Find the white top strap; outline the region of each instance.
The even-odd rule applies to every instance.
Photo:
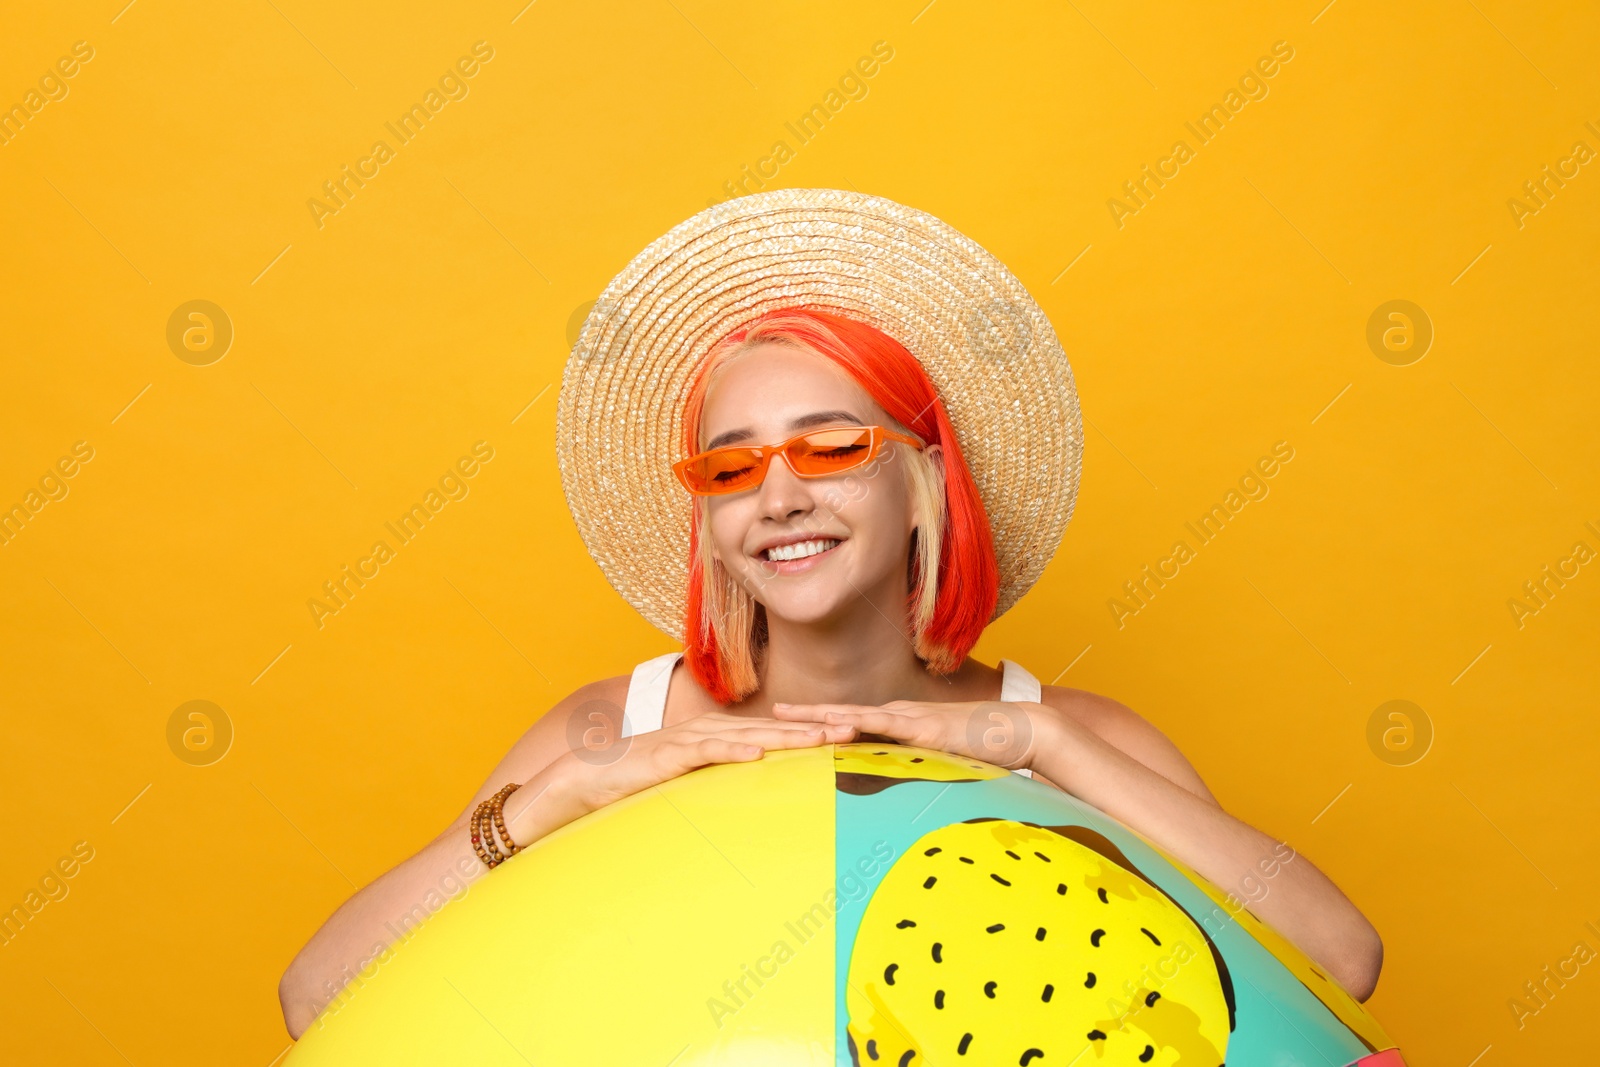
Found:
[[[668,692],[672,673],[683,653],[675,652],[654,658],[638,665],[633,672],[627,692],[621,736],[626,737],[657,730],[662,727]]]
[[[1002,686],[1000,700],[1004,702],[1039,702],[1042,698],[1042,686],[1038,679],[1025,669],[1013,661],[1002,659],[1000,662],[1002,670]]]
[[[641,663],[633,671],[626,697],[621,736],[626,737],[657,730],[662,727],[671,676],[683,653],[675,651]],[[1006,702],[1038,702],[1042,697],[1042,687],[1037,678],[1012,660],[1001,660],[1002,680],[1000,700]],[[1032,777],[1032,772],[1026,768],[1014,770],[1023,776]]]
[[[1013,661],[1001,659],[1002,685],[1000,697],[1001,702],[1039,702],[1042,697],[1042,686],[1036,677]],[[1020,768],[1014,772],[1027,777],[1033,777],[1032,770]]]

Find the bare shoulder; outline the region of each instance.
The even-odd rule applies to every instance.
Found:
[[[1066,714],[1100,738],[1170,780],[1212,804],[1218,803],[1195,768],[1172,741],[1155,725],[1117,700],[1085,690],[1044,685],[1041,702]]]
[[[622,675],[593,682],[574,690],[534,721],[501,758],[446,833],[466,823],[475,807],[510,782],[526,782],[582,741],[585,730],[600,729],[615,737],[619,731],[631,675]]]

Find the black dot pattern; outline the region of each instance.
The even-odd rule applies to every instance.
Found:
[[[1084,1047],[1069,1035],[1084,1032],[1107,1066],[1153,1062],[1157,1047],[1138,1038],[1160,1034],[1165,1053],[1217,1055],[1202,1063],[1220,1062],[1226,1045],[1214,1049],[1196,1028],[1195,1000],[1179,985],[1175,1009],[1147,985],[1132,997],[1155,1014],[1140,1024],[1108,1028],[1104,1003],[1089,1000],[1101,973],[1111,979],[1108,989],[1117,997],[1126,977],[1140,978],[1134,961],[1155,961],[1152,950],[1186,933],[1192,946],[1197,933],[1182,925],[1167,926],[1163,911],[1151,909],[1152,892],[1126,864],[1112,866],[1073,835],[1044,843],[1023,824],[984,819],[944,827],[946,832],[978,823],[1019,829],[986,837],[952,834],[936,845],[927,836],[894,866],[905,868],[892,913],[877,920],[894,940],[879,940],[883,985],[871,1019],[856,1019],[860,1008],[852,1001],[850,1026],[854,1034],[873,1033],[875,1041],[865,1043],[867,1059],[895,1061],[901,1067],[926,1067],[951,1055],[988,1063],[1038,1067],[1069,1063]],[[1213,1021],[1223,1003],[1219,984],[1216,997],[1199,1005]],[[870,903],[853,951],[860,954],[872,915]],[[999,1018],[1021,1020],[1002,1027],[994,1023]],[[883,991],[910,987],[912,994]],[[893,868],[877,891],[890,884]]]

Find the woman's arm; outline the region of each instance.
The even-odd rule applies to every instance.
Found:
[[[1157,728],[1117,702],[1082,691],[1046,687],[1043,703],[925,703],[897,701],[878,707],[839,704],[775,705],[774,714],[781,719],[849,724],[862,734],[881,736],[916,746],[953,752],[1034,771],[1035,777],[1077,796],[1150,840],[1221,889],[1248,899],[1251,911],[1324,967],[1357,1000],[1366,1000],[1375,988],[1382,960],[1382,945],[1376,930],[1334,884],[1302,856],[1272,838],[1223,811],[1187,760]],[[1014,708],[1019,718],[1013,725],[994,722],[997,707]],[[992,751],[973,739],[992,735],[1009,739]],[[1266,875],[1272,879],[1261,895],[1253,895]],[[1005,728],[992,731],[974,728],[975,723]]]
[[[595,700],[620,708],[629,678],[622,676],[579,689],[542,717],[514,744],[455,820],[428,845],[357,892],[334,912],[290,963],[279,983],[279,999],[288,1031],[296,1040],[347,984],[356,983],[347,995],[359,995],[358,973],[376,962],[386,962],[394,950],[390,946],[451,900],[458,899],[489,869],[479,860],[470,842],[468,825],[476,806],[511,781],[523,782],[518,807],[528,809],[519,819],[517,843],[525,846],[587,812],[568,775],[551,765],[569,749],[565,731],[571,713]],[[526,796],[539,795],[538,803],[525,804]]]
[[[359,996],[359,971],[390,958],[390,946],[489,870],[476,856],[467,829],[476,806],[513,781],[522,785],[504,801],[504,820],[511,839],[522,849],[593,810],[708,764],[758,759],[769,749],[814,746],[853,736],[848,729],[713,712],[624,740],[619,738],[629,677],[623,676],[579,689],[538,720],[510,750],[450,827],[419,852],[360,891],[329,918],[290,964],[280,983],[279,994],[287,1028],[296,1040],[349,982],[356,986],[348,995]]]
[[[1284,861],[1285,844],[1228,814],[1216,802],[1182,754],[1157,728],[1117,702],[1096,698],[1093,729],[1081,718],[1049,705],[1034,705],[1050,712],[1040,716],[1030,767],[1144,836],[1219,887],[1248,903],[1252,912],[1319,963],[1357,1000],[1366,1000],[1375,989],[1382,963],[1382,942],[1376,930],[1348,898],[1303,856],[1290,849]]]

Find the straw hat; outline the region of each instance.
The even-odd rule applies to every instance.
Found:
[[[565,368],[557,417],[557,454],[564,492],[580,534],[612,586],[653,624],[678,639],[683,637],[692,499],[674,479],[670,465],[682,456],[683,403],[697,367],[717,342],[767,311],[790,306],[811,307],[870,323],[899,342],[921,361],[946,408],[992,525],[1000,582],[998,616],[1034,584],[1055,551],[1074,508],[1082,450],[1082,421],[1071,369],[1050,322],[1019,280],[994,255],[928,213],[876,196],[831,189],[783,189],[743,196],[703,210],[649,244],[605,288],[587,318]]]

